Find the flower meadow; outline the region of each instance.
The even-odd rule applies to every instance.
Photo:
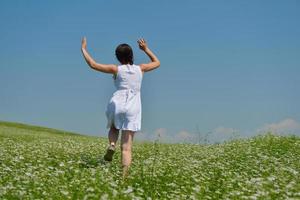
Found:
[[[107,138],[87,136],[46,128],[14,123],[0,122],[0,199],[300,199],[300,138],[295,136],[280,136],[268,133],[247,139],[238,139],[220,144],[165,144],[158,142],[135,142],[133,148],[133,162],[128,178],[123,180],[121,175],[120,156],[120,149],[117,149],[113,162],[109,163],[104,162],[102,158],[107,146]]]

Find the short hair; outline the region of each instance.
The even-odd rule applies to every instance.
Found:
[[[133,52],[131,47],[127,44],[123,43],[123,44],[118,45],[115,51],[116,56],[120,63],[124,64],[128,64],[128,63],[132,65],[133,63]]]

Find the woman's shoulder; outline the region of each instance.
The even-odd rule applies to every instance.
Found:
[[[129,70],[130,71],[132,70],[136,71],[140,71],[142,72],[141,66],[137,64],[133,64],[129,65],[128,63],[127,65],[121,64],[123,65],[117,65],[118,71],[125,71]]]
[[[140,65],[134,64],[120,64],[122,65],[117,65],[117,68],[120,69],[121,68],[122,69],[127,68],[131,68],[135,69],[140,68]]]
[[[140,65],[138,64],[133,64],[134,67],[138,69],[139,67],[140,69]]]

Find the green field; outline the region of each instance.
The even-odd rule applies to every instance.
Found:
[[[101,160],[107,146],[107,139],[103,138],[79,135],[57,130],[14,123],[0,122],[0,199],[300,199],[300,138],[293,136],[278,136],[270,134],[261,135],[250,139],[236,140],[222,144],[201,145],[183,144],[162,144],[158,142],[150,143],[135,142],[133,148],[133,163],[128,180],[121,180],[120,149],[118,149],[113,162],[109,164]]]

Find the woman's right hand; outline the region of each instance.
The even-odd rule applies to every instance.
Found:
[[[137,41],[140,49],[144,51],[148,48],[146,41],[142,38]]]
[[[160,66],[160,62],[156,56],[148,47],[146,41],[142,38],[137,41],[139,45],[139,48],[145,52],[151,60],[151,62],[144,64],[140,64],[140,66],[143,72],[151,71],[152,70],[159,67]]]

